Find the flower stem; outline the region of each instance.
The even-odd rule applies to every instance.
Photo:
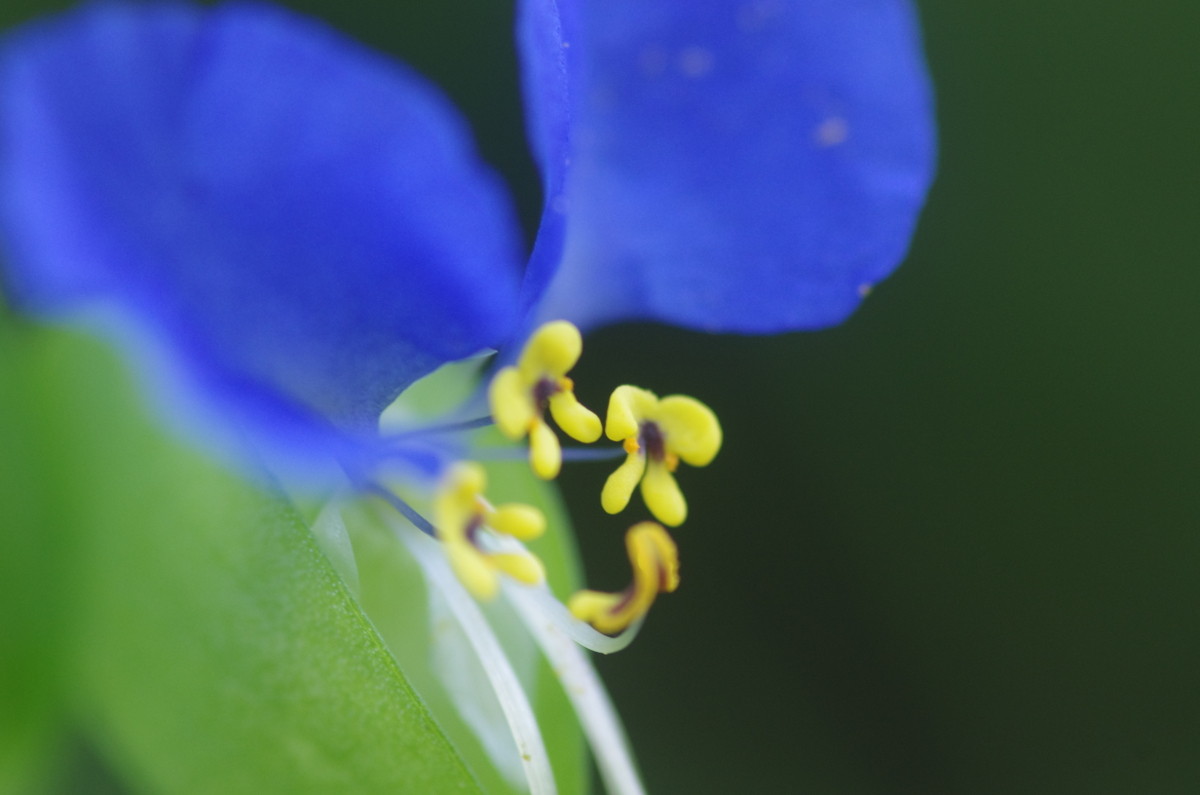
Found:
[[[368,492],[372,493],[384,500],[387,504],[398,512],[415,527],[430,538],[437,538],[436,528],[426,519],[406,502],[387,489],[376,484],[370,484],[365,488]]]
[[[386,441],[399,441],[426,436],[464,432],[491,426],[495,423],[491,416],[487,415],[470,419],[416,428],[391,434],[386,437]]]

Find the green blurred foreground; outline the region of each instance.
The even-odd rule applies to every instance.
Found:
[[[458,719],[431,668],[425,592],[418,571],[366,505],[349,520],[361,564],[351,581],[372,613],[367,617],[294,508],[204,461],[145,418],[140,397],[123,383],[122,367],[102,346],[88,339],[5,324],[0,335],[0,497],[6,507],[8,550],[0,559],[0,637],[5,638],[0,670],[0,773],[4,791],[24,792],[40,780],[64,791],[86,791],[89,782],[72,777],[65,745],[72,736],[97,748],[133,789],[151,792],[433,792],[510,791],[487,762],[472,731]],[[534,696],[564,793],[581,791],[582,747],[568,706],[543,663]],[[538,550],[562,572],[574,570],[560,535]],[[512,467],[493,479],[499,494],[531,491]],[[560,510],[549,494],[541,502],[553,517]],[[425,704],[440,712],[438,725]]]

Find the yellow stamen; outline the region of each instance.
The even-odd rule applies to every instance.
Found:
[[[537,585],[544,581],[545,575],[543,564],[535,557],[529,554],[495,553],[488,556],[489,563],[518,581],[528,585]]]
[[[579,403],[574,394],[574,383],[566,374],[577,362],[582,351],[582,339],[578,329],[567,321],[555,321],[542,325],[531,335],[515,366],[502,368],[489,385],[489,400],[493,417],[502,433],[510,439],[518,440],[528,435],[531,443],[530,462],[536,474],[543,479],[553,479],[561,469],[561,447],[542,417],[547,406],[555,421],[564,432],[580,442],[589,443],[596,441],[602,433],[602,424],[597,416]]]
[[[629,457],[608,479],[601,496],[602,506],[610,513],[616,513],[626,508],[634,487],[640,480],[643,498],[651,513],[660,521],[670,526],[679,526],[687,517],[687,505],[673,475],[681,460],[693,466],[704,466],[712,461],[722,445],[722,431],[716,416],[707,406],[688,396],[674,395],[659,399],[653,392],[627,385],[615,389],[610,399],[604,433],[614,441],[621,441]],[[643,463],[639,468],[632,463],[635,457]]]
[[[526,343],[518,360],[518,367],[526,378],[539,378],[549,373],[555,380],[566,375],[576,364],[582,353],[582,336],[574,325],[566,321],[559,320],[546,323],[535,330]]]
[[[524,436],[536,416],[535,403],[527,397],[527,390],[516,367],[507,367],[500,370],[493,379],[489,388],[489,400],[492,414],[500,431],[511,439],[518,439]]]
[[[530,452],[530,463],[535,475],[545,480],[550,480],[556,477],[561,468],[561,448],[557,437],[547,424],[539,418],[532,422],[529,430]]]
[[[635,488],[645,472],[646,461],[644,456],[633,453],[628,456],[623,464],[609,476],[602,490],[601,503],[604,510],[611,515],[621,512],[627,506]]]
[[[710,408],[691,397],[680,395],[674,395],[661,399],[654,416],[649,418],[658,424],[668,440],[668,453],[675,453],[685,462],[694,467],[703,467],[710,463],[719,451],[722,444],[722,431],[718,420]]]
[[[549,397],[548,403],[551,414],[556,422],[563,431],[576,440],[586,443],[596,442],[602,432],[601,419],[580,403],[570,388],[565,388]]]
[[[658,397],[647,390],[627,385],[616,387],[610,398],[605,428],[608,438],[613,441],[621,441],[631,437],[636,440],[642,420],[653,413],[658,403]]]
[[[485,524],[498,532],[525,541],[536,539],[544,533],[546,525],[544,515],[536,508],[522,504],[505,504],[485,512]]]
[[[490,562],[471,545],[464,543],[453,543],[446,540],[444,546],[453,571],[458,578],[473,596],[481,600],[492,600],[498,591],[499,581],[496,571]]]
[[[669,467],[660,462],[650,462],[641,483],[641,493],[647,507],[655,517],[669,526],[676,527],[683,523],[687,515],[687,505],[682,493]]]
[[[541,561],[528,552],[493,553],[485,551],[478,546],[476,535],[488,528],[495,532],[524,540],[537,537],[545,530],[545,519],[536,508],[519,504],[508,504],[493,508],[481,497],[486,484],[486,475],[478,463],[457,464],[449,470],[434,501],[434,519],[438,534],[455,574],[476,598],[486,600],[495,597],[499,587],[499,575],[503,573],[525,584],[538,584],[545,578]]]
[[[633,571],[633,583],[620,593],[609,593],[587,590],[576,593],[569,601],[568,607],[575,617],[589,623],[599,631],[611,635],[619,633],[646,614],[660,592],[673,592],[679,584],[677,548],[665,529],[653,522],[642,522],[630,528],[626,536],[627,549]]]

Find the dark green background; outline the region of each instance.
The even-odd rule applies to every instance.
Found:
[[[681,475],[693,516],[677,535],[683,554],[683,588],[660,603],[633,648],[600,664],[625,717],[652,792],[1122,792],[1194,792],[1200,784],[1200,538],[1197,318],[1200,157],[1200,5],[1187,3],[925,1],[921,7],[941,126],[941,171],[908,261],[843,328],[771,339],[712,338],[652,326],[611,329],[592,336],[578,377],[585,400],[603,406],[608,388],[622,382],[704,398],[723,419],[728,443],[713,467]],[[418,66],[450,92],[471,117],[483,150],[518,190],[528,222],[536,216],[537,184],[524,145],[512,59],[508,3],[482,1],[330,2],[293,3]],[[628,576],[619,537],[627,522],[601,517],[594,503],[607,468],[582,464],[563,476],[594,587],[620,587]],[[40,9],[27,1],[0,10],[5,23]]]
[[[1197,418],[1197,245],[1200,119],[1196,5],[1060,2],[970,3],[922,2],[929,61],[938,88],[942,141],[940,174],[907,264],[842,329],[772,340],[709,340],[675,332],[613,331],[592,342],[604,377],[619,378],[624,365],[653,386],[709,396],[727,425],[729,446],[712,469],[687,475],[696,517],[680,534],[685,556],[684,588],[655,614],[644,642],[605,667],[645,761],[650,786],[668,791],[884,792],[1195,792],[1200,785],[1200,513],[1196,487],[1200,422]]]

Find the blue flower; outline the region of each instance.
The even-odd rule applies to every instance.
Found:
[[[100,1],[11,32],[0,43],[0,243],[4,294],[29,315],[89,322],[120,338],[163,406],[238,459],[285,476],[324,479],[334,467],[348,472],[412,523],[396,530],[432,588],[445,596],[498,693],[530,792],[553,791],[553,776],[532,712],[501,646],[459,582],[482,599],[502,590],[564,680],[612,792],[641,792],[617,719],[579,645],[610,652],[630,641],[651,603],[679,583],[676,545],[659,523],[638,522],[625,538],[635,581],[624,593],[580,591],[564,607],[542,582],[542,563],[520,544],[544,531],[546,518],[529,506],[484,500],[485,471],[469,463],[445,468],[444,451],[425,446],[430,428],[380,438],[379,415],[409,385],[442,365],[497,348],[506,363],[489,390],[498,428],[513,439],[530,435],[535,472],[552,478],[562,453],[542,411],[581,443],[597,441],[602,422],[574,399],[569,372],[582,350],[578,329],[635,318],[710,331],[762,334],[816,328],[842,321],[903,256],[934,169],[933,105],[908,0],[518,0],[517,31],[529,136],[545,194],[540,229],[527,257],[507,192],[474,151],[466,126],[443,96],[416,74],[313,21],[267,4],[233,2],[218,6]],[[604,486],[603,509],[623,512],[638,482],[650,513],[672,527],[685,521],[686,505],[672,474],[680,461],[701,467],[717,453],[723,436],[714,414],[697,400],[622,386],[613,395],[604,432],[626,459]],[[381,455],[426,476],[446,470],[436,494],[415,488],[437,527],[375,477]],[[317,537],[346,535],[335,499],[312,524]]]
[[[101,2],[18,29],[0,47],[0,235],[6,256],[5,289],[18,309],[41,316],[100,318],[147,358],[172,400],[250,440],[253,450],[300,468],[366,454],[381,410],[412,382],[446,362],[519,342],[534,321],[562,316],[588,328],[619,320],[650,319],[708,331],[772,333],[837,324],[902,258],[933,171],[934,139],[930,95],[912,9],[906,0],[749,0],[699,4],[686,0],[520,0],[517,29],[530,142],[543,179],[545,202],[540,231],[526,263],[509,196],[474,151],[465,125],[444,97],[412,71],[310,20],[270,5]]]

